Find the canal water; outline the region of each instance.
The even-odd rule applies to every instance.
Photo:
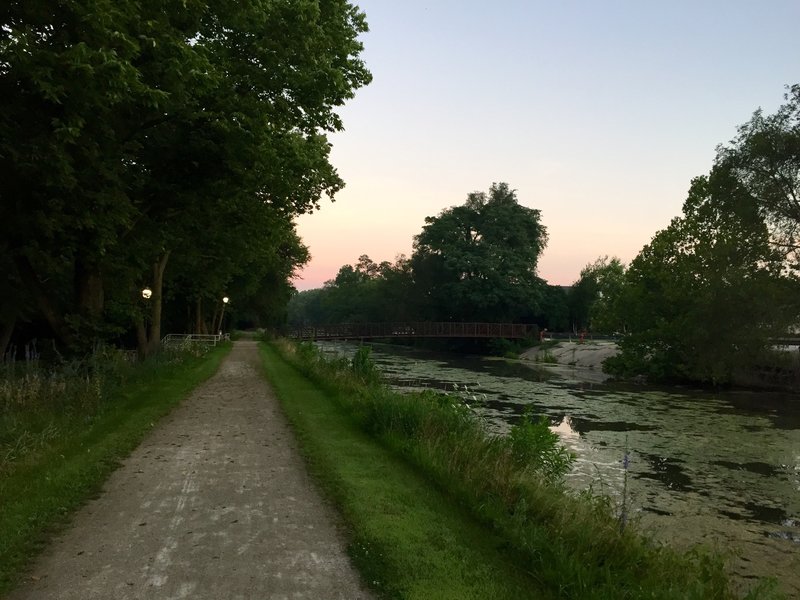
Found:
[[[800,395],[738,391],[714,394],[688,389],[659,389],[603,383],[603,375],[595,371],[518,361],[439,354],[397,346],[375,345],[372,356],[392,386],[400,390],[436,389],[460,396],[480,413],[490,432],[504,434],[529,409],[550,419],[552,429],[578,457],[566,484],[575,489],[591,489],[621,504],[623,484],[627,474],[627,501],[632,519],[653,538],[683,549],[701,543],[729,556],[730,571],[746,590],[759,577],[774,577],[787,596],[800,598]],[[330,342],[319,344],[327,353],[351,355],[357,345]]]

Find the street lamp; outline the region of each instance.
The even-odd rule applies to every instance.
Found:
[[[229,297],[225,296],[222,299],[223,305],[219,321],[219,335],[222,335],[222,330],[224,314],[226,305],[228,304],[230,300]]]
[[[152,290],[148,287],[145,287],[141,292],[143,299],[147,300],[151,298],[152,294]]]

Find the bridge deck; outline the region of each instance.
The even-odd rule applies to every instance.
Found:
[[[430,322],[415,322],[411,323],[357,323],[309,326],[293,330],[289,336],[297,339],[318,340],[386,338],[418,337],[435,338],[497,338],[518,339],[527,337],[531,334],[533,326],[525,324],[494,323]]]

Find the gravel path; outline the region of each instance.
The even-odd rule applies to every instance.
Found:
[[[256,342],[238,341],[217,374],[167,417],[109,479],[102,494],[76,514],[72,526],[44,553],[23,585],[8,597],[12,600],[33,599],[238,599],[242,598],[297,599],[369,598],[347,558],[344,542],[335,525],[336,517],[312,486],[292,435],[271,389],[261,376]]]

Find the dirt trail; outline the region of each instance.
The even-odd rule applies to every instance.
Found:
[[[21,587],[9,596],[10,600],[35,599],[237,599],[242,598],[299,599],[369,598],[348,560],[343,540],[335,526],[336,517],[312,486],[290,430],[270,388],[261,377],[256,342],[238,341],[218,372],[158,426],[108,481],[101,496],[76,514],[71,529],[54,541]]]

